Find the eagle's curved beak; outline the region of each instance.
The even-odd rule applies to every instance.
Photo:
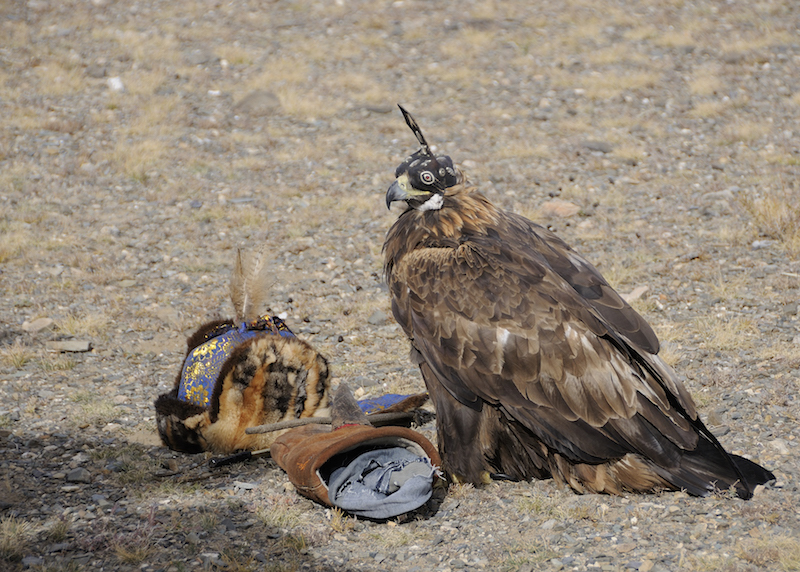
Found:
[[[402,201],[407,199],[409,195],[405,187],[406,187],[408,180],[407,175],[402,175],[395,180],[386,192],[386,202],[387,208],[391,209],[391,202]]]

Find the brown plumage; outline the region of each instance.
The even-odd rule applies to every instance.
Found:
[[[657,355],[660,343],[650,326],[608,284],[597,270],[553,233],[521,216],[496,208],[455,169],[449,156],[433,156],[414,120],[403,110],[407,121],[423,147],[397,168],[396,180],[387,193],[387,203],[404,200],[409,206],[388,232],[384,246],[386,276],[390,289],[394,316],[411,340],[412,354],[419,365],[436,410],[439,445],[445,470],[456,479],[480,484],[492,473],[515,479],[554,478],[578,491],[616,493],[680,488],[698,496],[733,486],[740,497],[749,499],[755,486],[774,478],[770,472],[745,459],[727,453],[698,417],[693,400],[675,374]]]

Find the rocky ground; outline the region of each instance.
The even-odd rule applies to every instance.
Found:
[[[216,1],[12,0],[0,3],[0,458],[0,568],[43,570],[622,570],[795,570],[800,568],[800,438],[798,294],[800,290],[800,7],[790,0],[534,2],[520,1]],[[621,497],[575,495],[548,482],[494,484],[482,489],[452,487],[435,515],[411,522],[365,523],[298,498],[282,471],[268,458],[210,471],[204,457],[172,453],[156,441],[152,401],[170,387],[181,363],[186,335],[206,319],[231,315],[226,286],[236,248],[270,247],[275,274],[271,308],[330,359],[334,376],[365,394],[421,391],[424,383],[407,358],[407,343],[392,320],[380,274],[382,238],[399,211],[387,212],[383,198],[397,164],[417,148],[394,103],[407,105],[432,143],[455,159],[491,200],[551,227],[590,259],[652,323],[663,342],[662,356],[683,375],[705,419],[726,447],[774,469],[778,481],[747,502],[722,496],[697,500],[680,493]],[[432,423],[420,429],[434,440]]]

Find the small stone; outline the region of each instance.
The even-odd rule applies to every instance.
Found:
[[[53,319],[43,317],[32,321],[32,322],[25,321],[22,325],[22,329],[27,332],[31,333],[35,333],[44,329],[48,327],[54,323]]]
[[[732,190],[726,188],[725,190],[706,193],[702,196],[707,202],[725,201],[731,202],[735,200],[735,196]]]
[[[177,326],[180,322],[178,311],[174,308],[170,307],[161,307],[156,310],[156,314],[158,318],[168,325],[172,325]]]
[[[539,210],[541,215],[545,217],[552,216],[563,218],[567,218],[575,215],[579,213],[581,209],[578,205],[561,199],[553,199],[542,204]]]
[[[254,489],[258,486],[257,485],[253,483],[249,483],[238,481],[234,481],[233,484],[234,487],[246,490],[250,490]]]
[[[87,352],[91,350],[91,344],[89,341],[73,340],[68,340],[66,341],[49,341],[45,343],[45,347],[50,351],[61,352]]]
[[[110,461],[106,464],[105,469],[111,472],[117,473],[121,472],[125,469],[125,465],[121,460],[116,459]]]
[[[106,67],[101,65],[95,64],[89,64],[85,69],[86,75],[92,78],[98,79],[102,79],[107,75],[107,71]]]
[[[635,288],[628,294],[622,294],[622,298],[627,302],[630,303],[641,298],[641,296],[649,290],[649,288],[646,284]]]
[[[639,572],[649,572],[653,569],[654,565],[654,562],[650,560],[644,559],[641,563],[638,569]]]
[[[788,442],[782,438],[778,438],[773,440],[768,443],[771,448],[775,450],[778,454],[783,455],[789,455],[790,452],[788,446]]]
[[[120,77],[116,76],[108,79],[106,83],[110,90],[117,93],[123,92],[125,89],[124,85]]]
[[[380,310],[376,310],[370,315],[368,319],[368,323],[375,326],[384,324],[387,321],[388,317],[385,312]]]
[[[73,483],[91,483],[91,474],[86,468],[79,467],[67,473],[66,478],[67,481]]]
[[[280,111],[281,107],[280,101],[274,93],[262,90],[257,90],[250,93],[237,103],[234,107],[235,114],[245,114],[253,117],[266,116]]]
[[[203,568],[208,569],[218,566],[221,562],[219,553],[201,553],[200,557],[203,563]]]
[[[195,49],[188,54],[185,59],[188,64],[193,66],[202,65],[216,60],[216,56],[214,54],[207,51],[203,49]]]
[[[601,141],[593,140],[587,140],[583,142],[582,141],[581,146],[592,151],[600,152],[605,154],[610,152],[613,150],[613,146],[609,143]]]

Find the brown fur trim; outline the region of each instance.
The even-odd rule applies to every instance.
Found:
[[[210,448],[219,452],[229,452],[241,449],[256,449],[268,447],[281,433],[246,435],[245,428],[302,417],[328,415],[329,372],[327,361],[307,343],[298,339],[266,334],[247,341],[237,347],[223,366],[211,400],[209,415],[211,423],[203,432]]]
[[[201,426],[207,424],[208,411],[197,405],[177,399],[177,388],[159,396],[155,402],[156,418],[159,434],[163,443],[171,449],[188,453],[198,453],[204,451],[207,447],[207,443],[201,432]]]
[[[428,401],[429,397],[427,393],[421,393],[417,394],[413,394],[383,410],[378,411],[375,413],[384,413],[407,412],[412,411],[421,407]]]
[[[244,433],[248,427],[303,417],[329,415],[328,396],[330,385],[328,362],[310,344],[297,338],[280,336],[265,332],[238,345],[224,363],[214,387],[208,409],[177,398],[181,374],[180,370],[173,390],[155,401],[158,430],[164,444],[175,450],[192,453],[210,450],[226,454],[240,449],[253,450],[267,447],[283,432],[251,435]],[[231,321],[217,320],[203,324],[187,341],[187,354],[214,335],[215,330],[232,325]]]

